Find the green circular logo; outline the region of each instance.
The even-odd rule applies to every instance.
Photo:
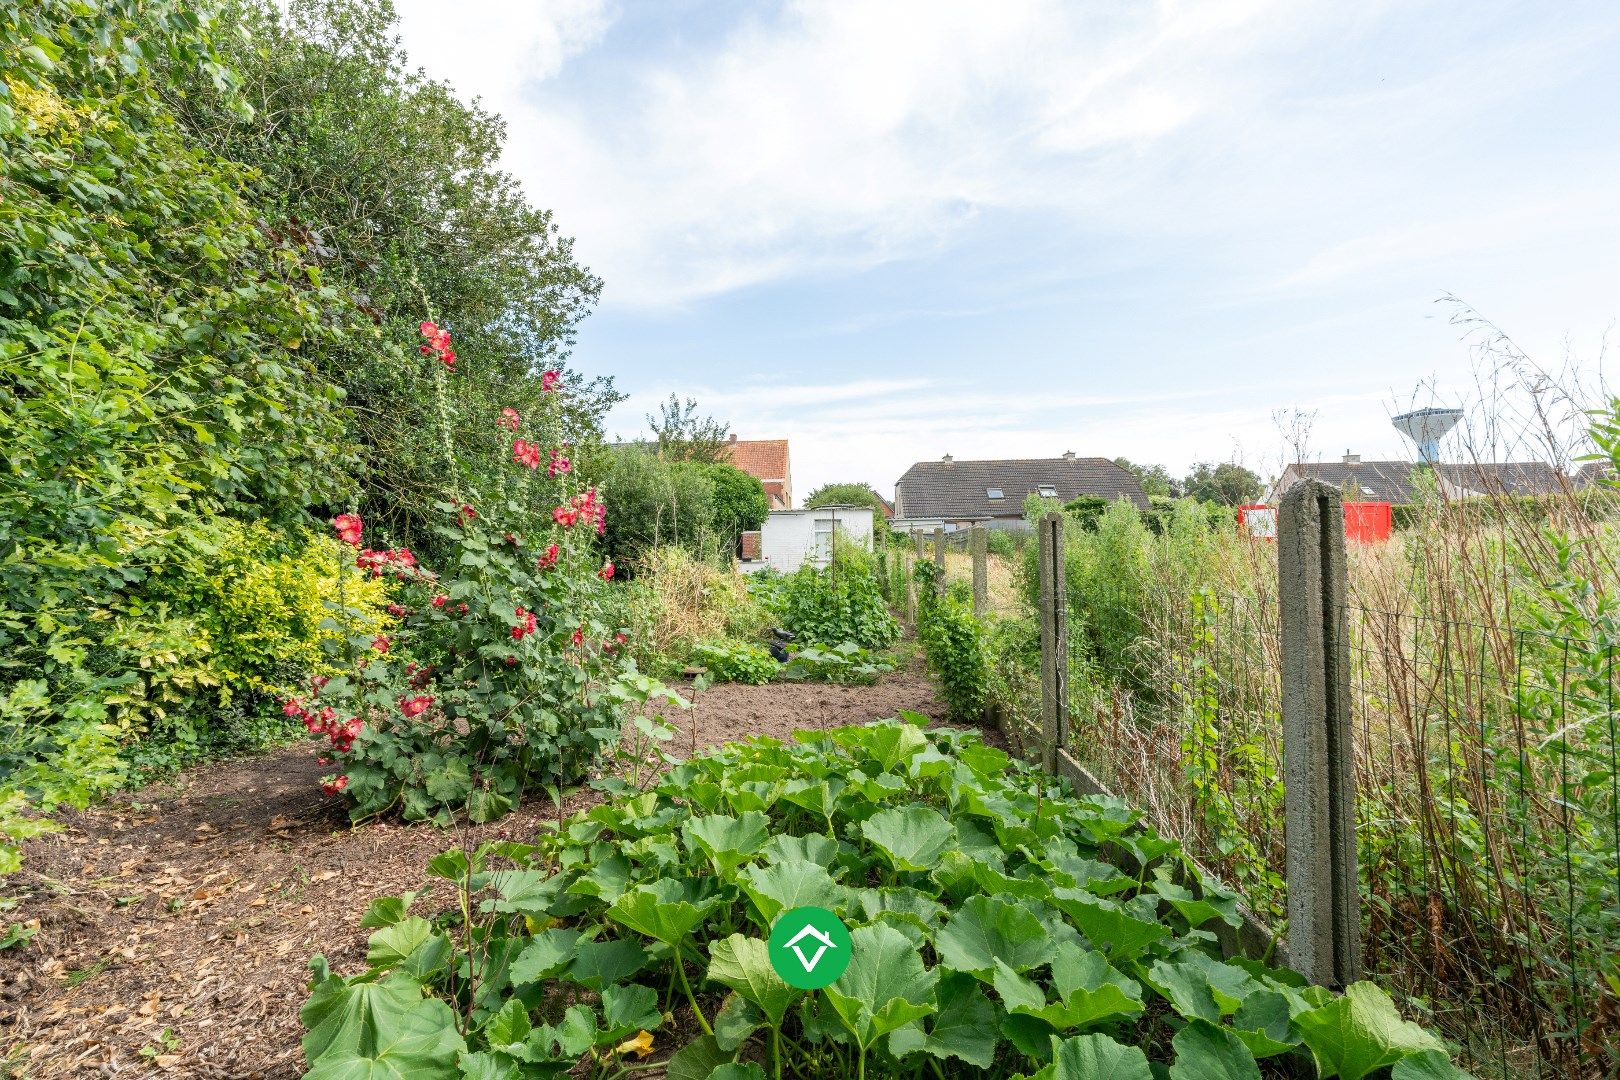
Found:
[[[773,968],[780,977],[791,986],[807,990],[818,989],[834,982],[850,964],[852,947],[849,931],[835,914],[821,907],[805,906],[791,909],[781,914],[773,926],[768,942],[768,955]]]

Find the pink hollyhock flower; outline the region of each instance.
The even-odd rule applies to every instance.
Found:
[[[283,706],[283,712],[286,717],[293,717],[303,715],[304,710],[299,699],[294,698],[287,701]]]
[[[413,718],[425,712],[433,703],[434,699],[429,696],[420,695],[413,697],[400,699],[399,705],[402,713],[409,718]]]
[[[431,340],[436,336],[439,330],[438,326],[433,321],[423,321],[419,326],[420,333],[426,338]]]
[[[554,392],[559,385],[561,373],[556,370],[546,370],[542,376],[541,387],[544,392]]]
[[[460,614],[467,614],[469,610],[468,606],[464,601],[458,604],[458,610]]]
[[[325,688],[330,681],[330,676],[322,675],[312,676],[311,683],[315,692],[318,693]]]
[[[548,466],[548,477],[552,478],[571,472],[571,463],[569,459],[561,454],[560,450],[552,449],[550,453],[550,460]]]
[[[611,560],[608,560],[597,574],[602,580],[607,581],[612,579],[615,573],[615,567]]]
[[[520,418],[516,410],[510,407],[506,407],[501,410],[501,417],[497,422],[499,426],[511,431],[516,431],[520,425]]]
[[[578,517],[578,511],[571,507],[559,506],[554,508],[552,514],[555,522],[559,525],[565,527],[573,527]]]
[[[443,608],[449,599],[447,595],[441,593],[435,595],[431,601],[431,605],[435,608]]]
[[[558,545],[553,542],[545,551],[537,561],[537,568],[543,570],[548,569],[556,565],[560,553]]]
[[[372,640],[371,645],[372,649],[380,653],[387,653],[390,648],[391,642],[389,637],[385,635],[377,635]]]
[[[339,775],[334,778],[323,781],[321,785],[323,792],[329,796],[337,794],[341,792],[348,786],[349,778],[345,775]]]
[[[356,514],[342,514],[333,519],[332,524],[336,530],[341,541],[352,546],[359,546],[363,526],[362,519]]]
[[[511,635],[514,641],[521,640],[525,635],[536,632],[537,626],[537,621],[534,614],[520,606],[515,609],[515,616],[519,623],[511,628]]]
[[[539,446],[521,439],[514,440],[512,451],[513,459],[516,463],[523,465],[532,470],[537,468],[539,464]]]

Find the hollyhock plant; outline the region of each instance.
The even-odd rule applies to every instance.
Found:
[[[599,493],[578,484],[562,440],[564,399],[553,395],[528,406],[495,408],[496,453],[522,467],[497,470],[479,488],[456,488],[449,469],[435,533],[444,559],[424,568],[406,547],[362,546],[358,515],[338,515],[332,526],[357,552],[348,574],[385,578],[395,624],[330,643],[335,672],[330,682],[285,703],[284,712],[303,720],[336,773],[322,787],[342,796],[356,821],[386,813],[447,823],[459,814],[481,822],[509,811],[525,792],[578,780],[620,731],[626,704],[645,699],[658,685],[639,675],[620,647],[623,607],[595,537],[574,525],[599,525],[606,511]],[[449,331],[429,320],[421,325],[421,344],[440,394],[451,362]],[[543,391],[557,391],[561,377],[554,372],[539,379]],[[461,446],[439,433],[452,464]]]
[[[561,372],[556,370],[547,370],[542,374],[541,386],[542,390],[549,393],[557,390],[561,379]]]

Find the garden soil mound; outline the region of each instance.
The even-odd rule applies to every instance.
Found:
[[[351,829],[339,803],[321,796],[313,743],[256,757],[204,766],[81,813],[62,814],[64,831],[29,842],[22,871],[0,881],[0,891],[21,901],[4,919],[39,927],[29,944],[0,951],[0,1077],[126,1076],[290,1079],[303,1073],[298,1010],[306,996],[308,956],[321,951],[339,972],[362,967],[367,933],[357,925],[371,898],[421,886],[427,859],[462,839],[474,844],[491,837],[527,838],[558,811],[548,800],[531,801],[500,822],[454,831],[387,821]],[[718,685],[701,694],[697,709],[675,716],[674,754],[756,734],[786,737],[794,730],[867,722],[911,709],[937,720],[945,714],[927,677],[915,666],[866,688],[818,684]],[[570,796],[562,812],[568,814],[600,798],[588,787]]]

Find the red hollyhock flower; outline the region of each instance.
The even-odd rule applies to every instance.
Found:
[[[385,635],[377,635],[372,640],[371,645],[372,649],[380,653],[388,653],[391,642],[389,637]]]
[[[516,431],[520,424],[520,418],[516,410],[510,407],[506,407],[501,410],[501,417],[497,420],[497,424],[503,428],[512,431]]]
[[[516,665],[517,661],[516,657],[509,656],[505,658],[505,666],[511,667]]]
[[[464,521],[471,521],[477,517],[476,511],[469,505],[464,504],[460,509],[460,513]]]
[[[312,676],[311,683],[315,692],[318,693],[330,682],[330,676],[322,675]]]
[[[512,453],[514,462],[533,470],[539,466],[539,447],[520,438],[513,441]]]
[[[521,640],[525,635],[536,632],[537,626],[537,621],[535,616],[532,612],[528,612],[520,605],[515,610],[515,615],[519,623],[511,628],[511,635],[514,641]]]
[[[458,610],[460,614],[467,614],[469,610],[468,606],[464,601],[458,604]]]
[[[560,371],[554,370],[546,370],[542,376],[541,387],[544,392],[552,392],[556,390],[560,381]]]
[[[554,449],[550,451],[550,461],[548,465],[548,477],[552,478],[571,472],[571,463],[569,459],[561,454],[560,450]]]
[[[401,711],[407,718],[413,718],[425,712],[433,703],[434,699],[429,696],[420,695],[413,697],[400,699],[399,703]]]
[[[356,514],[341,514],[332,520],[332,524],[336,530],[341,541],[352,546],[359,546],[363,526],[362,519]]]
[[[621,632],[615,634],[614,639],[617,643],[622,644],[626,643],[628,639],[626,634]]]
[[[431,339],[437,335],[439,330],[438,326],[432,321],[423,321],[419,326],[419,330],[424,337]]]
[[[443,608],[449,599],[447,595],[441,593],[434,596],[431,601],[431,605],[435,608]]]
[[[553,542],[545,551],[537,561],[537,568],[542,570],[551,568],[556,565],[560,553],[558,545]]]
[[[403,617],[406,613],[406,609],[401,605],[397,603],[389,603],[386,608],[389,614],[397,618]]]
[[[329,796],[337,794],[341,792],[348,786],[349,778],[345,775],[340,775],[336,777],[322,782],[321,786],[324,793]]]
[[[552,512],[554,520],[558,525],[565,527],[573,527],[579,515],[576,509],[566,506],[557,506]]]
[[[611,580],[614,577],[615,569],[614,565],[610,559],[598,572],[598,576],[605,581]]]
[[[283,712],[285,716],[290,717],[299,716],[304,714],[304,710],[299,699],[294,698],[287,701],[283,706]]]
[[[583,641],[583,627],[579,627],[573,632],[572,639],[572,644],[577,647],[581,645]]]

